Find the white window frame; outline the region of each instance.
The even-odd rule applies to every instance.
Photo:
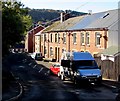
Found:
[[[53,42],[53,36],[54,35],[50,34],[50,42]]]
[[[89,47],[90,43],[90,36],[89,32],[86,32],[86,45],[88,45]]]
[[[60,43],[60,33],[58,33],[58,43]]]
[[[100,41],[101,36],[100,32],[95,32],[95,45],[98,47],[102,46],[101,45],[101,39]]]
[[[41,34],[41,42],[44,42],[43,38],[43,34]]]
[[[66,44],[66,33],[63,33],[63,44]]]
[[[58,36],[57,33],[55,33],[55,44],[57,41]]]
[[[73,33],[73,44],[76,44],[77,42],[77,33]]]
[[[44,54],[47,54],[47,49],[45,45],[44,50]]]
[[[50,56],[53,56],[53,47],[50,47]]]
[[[81,44],[82,46],[85,45],[85,38],[84,33],[81,33]]]
[[[62,53],[66,52],[66,49],[64,48],[62,48]]]
[[[47,37],[45,33],[44,36],[44,41],[47,41]]]

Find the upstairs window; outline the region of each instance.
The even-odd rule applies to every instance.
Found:
[[[44,41],[46,41],[47,37],[46,39],[46,34],[44,34]]]
[[[66,41],[66,33],[63,33],[63,42],[65,45]]]
[[[95,33],[96,39],[96,43],[95,41],[96,46],[100,46],[100,42],[101,34],[98,32]]]
[[[86,45],[89,45],[90,43],[90,35],[87,31],[86,36]]]
[[[57,32],[55,35],[55,42],[57,42]]]
[[[53,42],[52,38],[53,39],[52,34],[51,33],[50,36],[50,41]]]
[[[74,33],[73,36],[73,43],[74,43],[78,42],[75,40],[77,40],[76,33]]]
[[[85,45],[84,40],[85,42],[84,38],[84,35],[85,34],[81,33],[81,45]]]
[[[60,43],[60,34],[58,32],[58,43]]]
[[[43,40],[43,34],[41,34],[41,42],[45,42]]]

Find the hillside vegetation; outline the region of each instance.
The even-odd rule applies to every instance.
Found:
[[[37,22],[42,23],[43,23],[53,20],[54,21],[59,20],[60,14],[62,11],[63,13],[63,10],[59,10],[45,9],[29,9],[29,12],[28,12],[31,17],[32,15],[33,22],[35,23],[39,23]],[[79,12],[70,10],[66,10],[64,11],[70,14],[70,17],[78,16],[86,14],[87,13],[81,12]]]

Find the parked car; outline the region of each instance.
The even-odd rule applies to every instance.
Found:
[[[43,57],[41,52],[37,53],[36,52],[32,54],[31,53],[31,57],[36,60],[43,60],[44,56]]]
[[[50,71],[54,74],[58,76],[60,76],[60,71],[62,71],[63,67],[59,64],[61,63],[54,63],[56,64],[52,64],[50,67]]]

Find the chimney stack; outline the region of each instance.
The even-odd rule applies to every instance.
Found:
[[[64,20],[64,13],[62,11],[60,16],[61,18],[60,17],[61,22],[60,20],[61,24]]]
[[[61,12],[60,19],[60,21],[61,23],[68,19],[70,16],[70,14],[63,12]]]

